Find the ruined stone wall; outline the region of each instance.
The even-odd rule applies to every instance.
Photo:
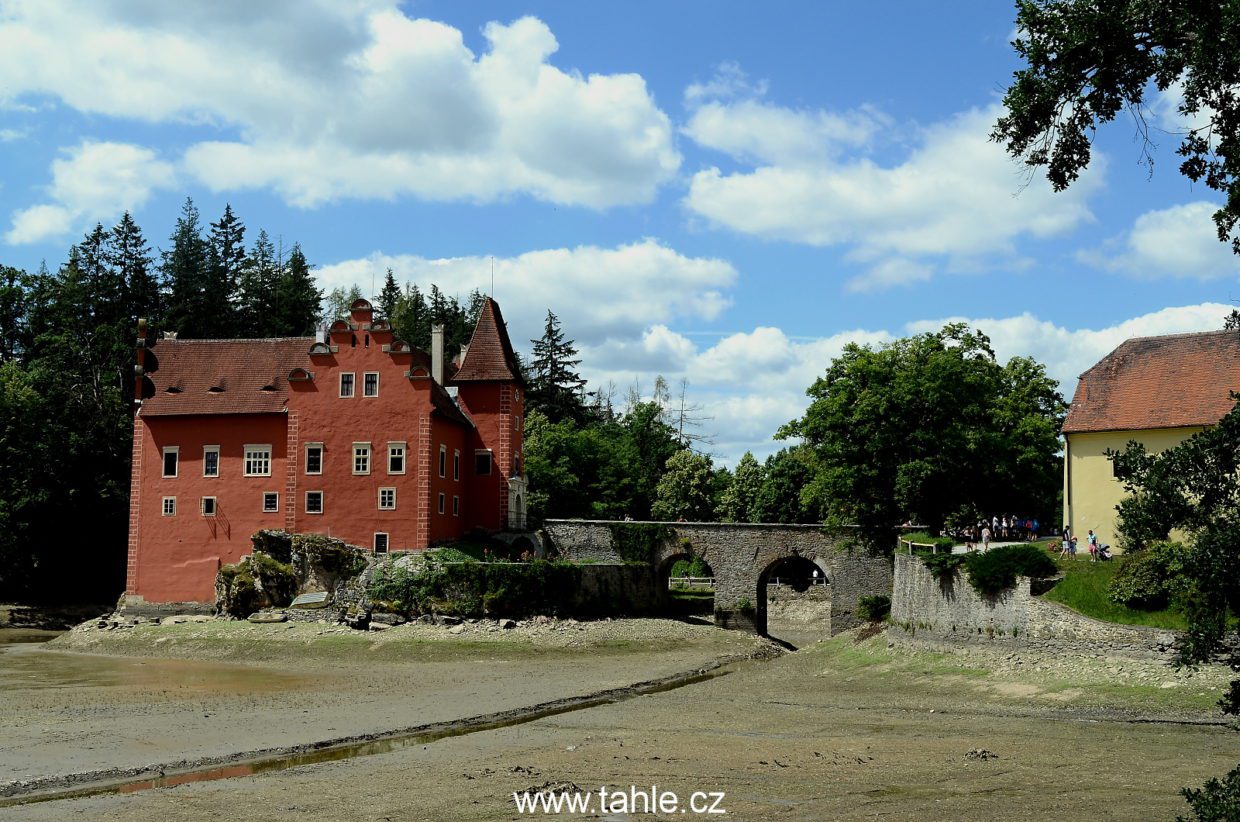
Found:
[[[940,584],[917,556],[896,554],[891,620],[897,629],[917,638],[954,643],[1000,642],[1016,645],[1031,645],[1050,650],[1163,654],[1171,649],[1178,635],[1174,631],[1104,622],[1081,615],[1063,606],[1032,594],[1030,579],[1019,577],[1015,587],[994,597],[981,596],[969,584],[962,569],[951,584]]]

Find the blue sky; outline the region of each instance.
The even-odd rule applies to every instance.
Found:
[[[553,308],[582,349],[584,372],[597,384],[650,388],[659,373],[706,407],[716,455],[729,463],[747,449],[769,454],[773,430],[805,408],[804,390],[848,340],[876,343],[961,317],[990,333],[999,356],[1036,355],[1071,394],[1076,375],[1128,336],[1217,328],[1237,293],[1240,265],[1214,237],[1209,215],[1218,197],[1177,174],[1175,91],[1150,96],[1154,173],[1145,166],[1134,122],[1125,116],[1098,134],[1094,166],[1070,191],[1052,195],[1040,178],[1029,179],[986,138],[1013,69],[1013,8],[1005,2],[738,3],[394,3],[386,1],[180,4],[141,0],[70,4],[0,0],[0,262],[30,268],[58,264],[81,233],[130,209],[154,246],[162,245],[187,194],[212,221],[228,202],[251,229],[301,243],[326,287],[369,282],[389,265],[403,278],[461,293],[490,284],[490,256],[495,256],[496,292],[520,348]]]

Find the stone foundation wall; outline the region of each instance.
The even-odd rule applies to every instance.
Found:
[[[1017,645],[1033,645],[1047,649],[1162,654],[1171,649],[1178,637],[1174,631],[1109,623],[1083,616],[1065,607],[1032,594],[1030,579],[1019,577],[1015,587],[994,597],[985,597],[974,591],[961,570],[951,583],[939,583],[916,555],[896,554],[891,619],[897,629],[919,638],[956,643],[999,642]]]

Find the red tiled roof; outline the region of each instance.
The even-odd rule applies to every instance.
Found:
[[[1229,396],[1231,391],[1240,391],[1240,331],[1216,331],[1200,333],[1137,338],[1126,341],[1081,376],[1063,429],[1064,433],[1199,426],[1217,423],[1236,403]]]
[[[315,341],[312,337],[236,340],[160,340],[150,344],[146,359],[146,373],[154,387],[154,393],[143,400],[141,412],[143,416],[169,415],[279,413],[284,412],[288,393],[287,375],[293,367],[302,366],[313,370],[306,352]]]
[[[489,381],[521,381],[520,370],[498,305],[492,298],[486,298],[467,350],[459,369],[449,381],[453,383]]]

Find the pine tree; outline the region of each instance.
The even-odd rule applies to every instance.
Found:
[[[528,396],[531,407],[540,410],[553,422],[569,419],[580,420],[584,415],[581,392],[586,383],[575,370],[580,363],[572,340],[566,339],[555,314],[548,310],[543,337],[531,341],[533,345]]]
[[[204,296],[206,291],[208,262],[207,245],[203,238],[199,213],[191,198],[187,198],[171,238],[171,248],[163,253],[162,270],[168,291],[164,324],[183,338],[201,338],[211,331],[210,319],[207,314]]]
[[[220,337],[246,336],[249,330],[240,324],[237,302],[237,293],[245,266],[246,256],[244,241],[245,227],[232,211],[230,204],[226,204],[224,212],[218,221],[211,224],[208,242],[208,253],[209,265],[204,297],[204,306],[210,311],[213,336]]]
[[[271,329],[275,324],[275,292],[279,276],[278,265],[275,249],[265,230],[260,229],[259,233],[241,271],[238,289],[238,314],[242,329],[242,337],[271,336]]]
[[[275,307],[271,321],[267,325],[267,332],[273,336],[298,336],[310,334],[318,321],[323,294],[317,286],[309,265],[298,243],[293,245],[287,263],[280,267],[275,290]]]
[[[430,321],[428,308],[422,293],[416,284],[409,283],[397,300],[395,309],[389,318],[398,337],[416,348],[424,351],[429,348]]]
[[[375,298],[381,316],[389,320],[396,314],[397,305],[401,295],[401,291],[395,280],[393,269],[389,267],[386,272],[383,288]]]
[[[153,259],[149,248],[140,228],[133,219],[129,212],[125,212],[120,221],[112,230],[110,264],[123,280],[126,307],[124,313],[133,328],[138,318],[147,318],[152,327],[159,327],[162,322],[160,285],[153,267]]]

